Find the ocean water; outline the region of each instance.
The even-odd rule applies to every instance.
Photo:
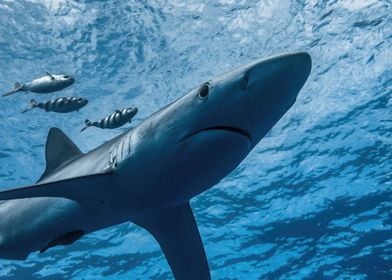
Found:
[[[213,279],[392,279],[392,2],[388,0],[354,0],[178,1],[92,1],[50,0],[0,0],[0,92],[11,90],[15,81],[29,81],[42,75],[46,72],[73,74],[77,81],[73,86],[63,91],[46,96],[17,94],[0,100],[0,188],[28,185],[38,179],[44,169],[44,146],[48,130],[52,125],[61,128],[86,152],[128,128],[109,131],[91,129],[79,134],[85,118],[98,119],[117,109],[132,106],[139,107],[136,124],[156,110],[212,77],[253,60],[276,54],[294,51],[308,51],[313,59],[313,70],[296,103],[235,171],[214,187],[191,201],[207,254]],[[0,260],[0,279],[172,279],[171,272],[156,242],[147,232],[129,222],[90,234],[70,246],[58,246],[43,254],[32,253],[26,261]],[[19,112],[25,108],[32,97],[40,101],[62,96],[82,96],[89,99],[89,104],[79,112],[64,115],[34,110],[23,115]]]

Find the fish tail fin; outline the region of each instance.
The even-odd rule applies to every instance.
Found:
[[[92,122],[90,120],[86,119],[85,120],[85,125],[87,125],[83,128],[82,128],[80,132],[84,131],[86,129],[92,125]]]
[[[37,107],[38,105],[38,103],[34,100],[36,99],[31,99],[30,102],[30,107],[23,110],[22,113],[24,113]]]
[[[14,89],[6,93],[5,93],[2,95],[3,97],[11,95],[19,91],[23,90],[24,84],[17,82],[15,82],[14,87]]]

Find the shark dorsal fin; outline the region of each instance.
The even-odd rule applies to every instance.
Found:
[[[57,128],[51,128],[48,135],[46,143],[46,149],[45,153],[46,163],[46,167],[45,171],[39,180],[40,181],[64,163],[82,154],[80,150],[66,134]]]

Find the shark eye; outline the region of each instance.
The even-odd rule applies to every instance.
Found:
[[[64,75],[63,78],[68,79],[71,77],[67,75]]]
[[[198,94],[201,99],[206,99],[208,96],[210,87],[209,83],[204,83],[206,84],[203,84],[199,90]]]

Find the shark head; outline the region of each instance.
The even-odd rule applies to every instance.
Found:
[[[301,52],[274,57],[264,60],[260,60],[236,69],[206,82],[202,84],[149,118],[144,126],[148,131],[141,134],[148,135],[141,140],[154,144],[148,146],[148,153],[161,155],[160,159],[154,158],[157,170],[167,170],[166,166],[168,162],[174,163],[172,170],[167,172],[176,185],[192,185],[183,189],[186,200],[215,184],[234,169],[287,111],[294,103],[311,70],[311,57],[306,53]],[[154,152],[154,146],[159,147],[159,151]]]
[[[185,141],[200,134],[212,132],[228,134],[238,134],[248,141],[252,149],[294,103],[300,90],[304,84],[310,72],[311,66],[311,57],[306,53],[296,53],[271,58],[266,60],[257,61],[229,72],[205,83],[196,88],[186,95],[183,100],[177,101],[184,110],[186,118],[182,123],[182,133],[180,141]]]

